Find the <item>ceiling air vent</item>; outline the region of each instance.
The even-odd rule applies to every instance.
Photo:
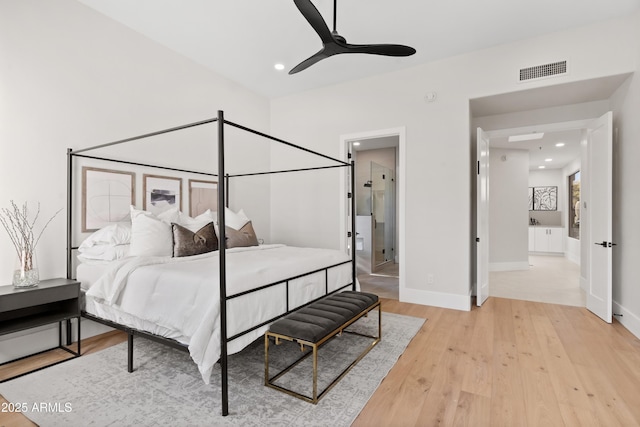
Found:
[[[567,74],[567,60],[547,64],[520,69],[519,82],[526,81],[565,74]]]

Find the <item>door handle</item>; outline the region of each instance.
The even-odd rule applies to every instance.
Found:
[[[604,241],[601,243],[595,243],[595,245],[599,245],[604,247],[608,247],[608,242]]]

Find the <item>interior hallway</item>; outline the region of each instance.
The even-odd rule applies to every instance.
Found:
[[[489,272],[489,295],[495,297],[575,306],[584,307],[586,303],[586,293],[579,287],[580,266],[561,256],[529,255],[530,269],[521,271]]]

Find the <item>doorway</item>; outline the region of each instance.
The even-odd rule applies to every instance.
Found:
[[[586,306],[586,293],[580,286],[580,255],[579,230],[575,221],[575,202],[571,202],[572,190],[568,179],[581,169],[581,148],[585,130],[580,128],[581,123],[567,123],[567,127],[577,127],[573,129],[555,130],[545,125],[536,126],[535,131],[516,129],[506,129],[495,135],[489,132],[489,199],[489,296],[577,306]]]
[[[356,248],[357,277],[362,290],[377,294],[380,297],[399,300],[403,283],[402,264],[404,239],[402,234],[404,211],[402,200],[404,193],[403,179],[404,149],[404,128],[395,129],[356,134],[352,134],[341,137],[346,156],[354,161],[355,169],[354,180]]]
[[[583,142],[581,179],[586,186],[583,193],[585,200],[580,203],[581,216],[580,239],[580,287],[586,291],[586,308],[607,322],[611,323],[612,311],[612,247],[616,245],[612,240],[612,159],[613,123],[610,102],[612,96],[631,75],[625,74],[535,88],[470,100],[471,126],[477,133],[471,131],[471,137],[478,161],[478,175],[471,180],[481,184],[489,173],[488,161],[489,151],[480,149],[480,143],[486,141],[484,129],[502,130],[507,128],[518,129],[524,134],[536,131],[536,127],[545,126],[551,130],[560,130],[556,125],[567,129],[567,124],[586,130]],[[480,219],[488,216],[481,192],[477,191],[472,196],[474,200],[472,211],[476,220],[474,234],[476,241],[473,269],[476,273],[475,291],[477,304],[481,305],[489,292],[487,244],[489,239],[479,238],[486,228],[482,226]],[[579,122],[583,122],[583,126],[574,126]],[[569,120],[574,122],[558,122],[561,120]]]
[[[607,322],[611,324],[612,312],[612,247],[616,245],[612,241],[612,144],[613,138],[612,111],[607,111],[598,118],[587,120],[581,147],[581,157],[583,169],[580,177],[587,185],[582,193],[580,206],[581,214],[581,228],[585,231],[581,236],[581,283],[586,292],[586,308]],[[482,304],[489,290],[488,282],[479,282],[476,287],[478,294],[478,305]],[[481,262],[485,259],[484,247],[478,246],[477,256],[478,264],[477,271],[485,273],[487,265]],[[478,182],[488,182],[488,167],[478,168]],[[478,197],[478,217],[488,216],[481,201],[486,202],[486,198]],[[489,138],[482,128],[478,127],[478,141],[487,142]],[[484,156],[482,163],[486,164],[489,150],[481,152]],[[594,249],[594,243],[604,250]],[[478,235],[485,231],[479,226]],[[543,193],[548,195],[549,190],[545,188]],[[559,126],[567,126],[567,123],[560,123]],[[549,200],[543,202],[548,205]]]

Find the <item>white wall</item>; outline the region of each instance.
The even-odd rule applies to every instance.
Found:
[[[489,171],[489,267],[491,271],[527,270],[529,266],[528,255],[528,205],[527,188],[529,184],[529,154],[527,150],[517,150],[490,148]]]
[[[614,116],[613,177],[613,241],[618,244],[613,249],[613,287],[614,313],[624,315],[616,318],[636,335],[640,338],[640,286],[638,286],[638,271],[637,264],[640,257],[640,223],[639,219],[640,205],[640,193],[637,188],[640,177],[638,162],[640,158],[640,122],[637,115],[640,110],[640,76],[636,72],[612,97],[612,107]],[[633,59],[640,65],[640,49],[636,49]]]
[[[268,100],[148,40],[137,33],[72,0],[21,0],[0,2],[0,201],[0,206],[7,207],[10,200],[40,202],[44,218],[66,205],[66,147],[77,149],[213,117],[221,108],[229,119],[268,132],[270,114]],[[62,212],[45,232],[38,247],[38,256],[41,278],[63,277],[65,273],[65,212]],[[193,146],[186,147],[188,136],[177,141],[183,144],[170,160],[160,158],[159,150],[140,147],[132,150],[150,162],[180,162],[208,166],[208,154],[198,155]],[[257,219],[257,230],[269,236],[269,199],[268,182],[247,199],[253,206],[245,206],[255,215],[264,214],[264,219]],[[13,248],[4,230],[0,230],[0,284],[10,284],[14,258]],[[23,354],[51,346],[55,335],[52,342],[37,340],[34,348],[1,344],[0,361],[11,359],[10,349],[19,349]],[[253,150],[257,158],[269,159],[269,147]],[[209,140],[203,149],[211,151]]]
[[[470,308],[471,258],[475,245],[471,227],[472,219],[473,170],[475,150],[470,143],[469,100],[490,95],[629,72],[636,70],[639,45],[640,14],[560,32],[437,61],[413,68],[272,100],[272,133],[292,140],[303,141],[310,147],[335,156],[342,156],[339,135],[406,126],[406,186],[405,215],[406,234],[405,249],[401,248],[401,300],[466,309]],[[272,232],[296,242],[296,236],[329,212],[336,212],[326,225],[326,232],[316,236],[314,244],[337,248],[344,237],[338,232],[341,219],[339,191],[325,193],[327,211],[305,210],[307,221],[297,224],[295,202],[285,193],[273,187],[272,210],[273,223]],[[571,62],[571,74],[559,77],[521,84],[517,83],[518,69],[567,57]],[[423,98],[427,91],[438,92],[437,102],[426,103]],[[339,188],[339,176],[326,183],[331,188]],[[430,274],[435,278],[433,284],[428,284],[424,277]]]
[[[543,125],[551,123],[556,123],[569,122],[599,117],[610,109],[610,104],[608,100],[594,101],[542,108],[531,110],[513,112],[473,118],[473,128],[482,127],[484,131],[489,131],[499,129],[507,129],[528,126]]]

